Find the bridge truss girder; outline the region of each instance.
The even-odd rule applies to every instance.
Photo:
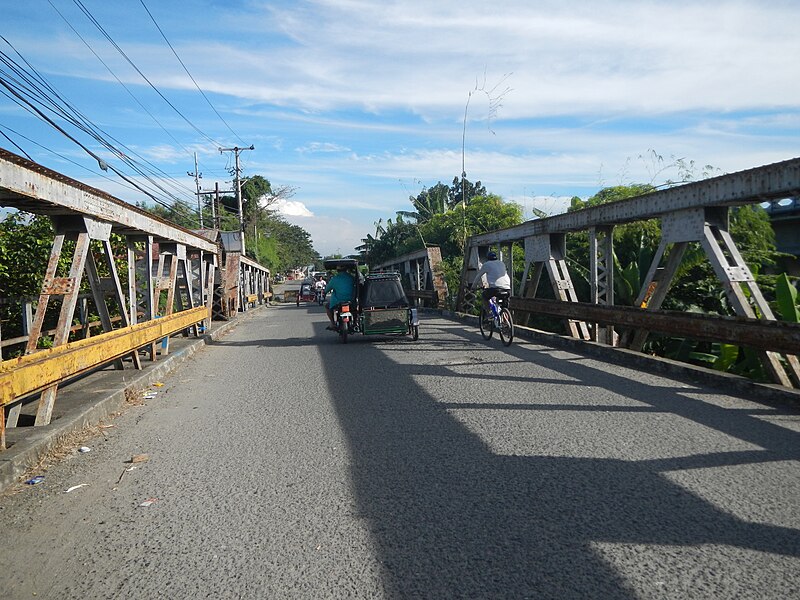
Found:
[[[448,291],[441,265],[442,259],[440,247],[432,246],[397,257],[391,260],[371,267],[374,271],[383,271],[392,270],[400,273],[405,287],[406,281],[410,284],[410,289],[406,289],[407,296],[414,301],[416,305],[443,306],[446,300]]]
[[[0,205],[51,217],[55,235],[35,312],[26,328],[26,362],[30,354],[37,355],[47,312],[53,298],[61,298],[60,311],[52,342],[54,357],[68,355],[70,334],[77,328],[72,326],[82,281],[87,281],[106,338],[113,328],[111,311],[119,312],[119,324],[115,332],[130,333],[120,341],[115,337],[112,363],[122,369],[122,358],[129,356],[135,368],[140,369],[139,348],[132,347],[120,354],[119,348],[142,339],[140,322],[162,317],[157,329],[167,332],[161,354],[168,353],[169,334],[178,332],[199,334],[199,323],[210,325],[214,282],[218,266],[219,242],[207,239],[210,232],[194,232],[158,218],[144,210],[0,148]],[[0,449],[4,446],[4,426],[16,426],[24,399],[11,390],[34,389],[15,374],[17,359],[0,362],[0,410],[10,406],[7,422],[0,412]],[[46,425],[51,419],[58,383],[53,383],[40,393],[35,425]],[[111,233],[125,237],[127,289],[123,290],[111,244]],[[71,264],[67,277],[59,276],[59,261],[68,256]],[[268,288],[268,281],[263,280],[264,267],[251,260],[253,270],[261,273],[261,286]],[[81,356],[110,356],[97,348],[82,351]],[[157,338],[148,341],[151,361],[156,359]],[[205,303],[205,313],[196,309]],[[84,327],[84,336],[88,336],[88,327]],[[113,303],[110,311],[107,298]]]
[[[800,187],[800,158],[792,160],[659,191],[651,194],[526,223],[507,229],[474,236],[467,241],[457,309],[462,310],[474,300],[465,292],[490,247],[511,249],[515,243],[525,244],[525,263],[520,298],[535,298],[542,273],[546,270],[557,299],[566,302],[578,302],[566,262],[566,233],[588,230],[589,235],[589,274],[592,304],[614,306],[613,226],[658,217],[662,222],[662,238],[636,302],[637,307],[655,310],[660,308],[690,242],[700,243],[737,315],[751,319],[775,320],[774,315],[728,231],[728,207],[796,196]],[[638,329],[630,339],[619,340],[612,326],[590,325],[568,317],[567,326],[571,336],[616,345],[620,343],[640,351],[648,336],[647,329]],[[785,386],[800,385],[800,365],[796,356],[762,350],[762,361],[773,380]]]

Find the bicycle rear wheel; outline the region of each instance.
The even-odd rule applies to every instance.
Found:
[[[484,308],[482,306],[479,317],[479,321],[480,331],[483,339],[488,340],[492,338],[494,327],[494,323],[492,318],[488,316]]]
[[[508,346],[512,343],[514,335],[514,328],[512,316],[510,310],[502,307],[500,315],[500,321],[499,336],[504,346]]]

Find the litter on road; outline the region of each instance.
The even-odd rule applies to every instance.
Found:
[[[42,482],[43,481],[45,477],[42,475],[38,475],[26,481],[25,483],[29,485],[35,485]]]
[[[87,453],[91,451],[91,448],[90,448],[86,446],[82,446],[77,450],[81,453]]]
[[[143,502],[139,504],[139,507],[148,507],[157,502],[159,500],[156,498],[149,498]]]
[[[90,485],[87,483],[82,483],[71,487],[64,491],[64,493],[69,493],[75,490]]]

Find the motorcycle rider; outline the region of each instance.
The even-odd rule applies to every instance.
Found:
[[[333,314],[334,307],[343,302],[352,302],[355,285],[355,279],[347,270],[346,265],[339,265],[337,268],[337,274],[332,277],[325,287],[325,294],[331,291],[331,296],[325,305],[326,311],[330,324],[326,329],[336,331],[337,329]]]
[[[324,298],[324,295],[326,286],[326,282],[323,276],[321,274],[316,276],[316,280],[314,284],[314,288],[317,295],[322,294]]]

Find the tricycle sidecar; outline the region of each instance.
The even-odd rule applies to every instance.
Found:
[[[297,297],[296,303],[299,308],[300,302],[314,302],[316,299],[316,294],[314,289],[313,282],[309,280],[304,280],[301,284],[298,292]]]

